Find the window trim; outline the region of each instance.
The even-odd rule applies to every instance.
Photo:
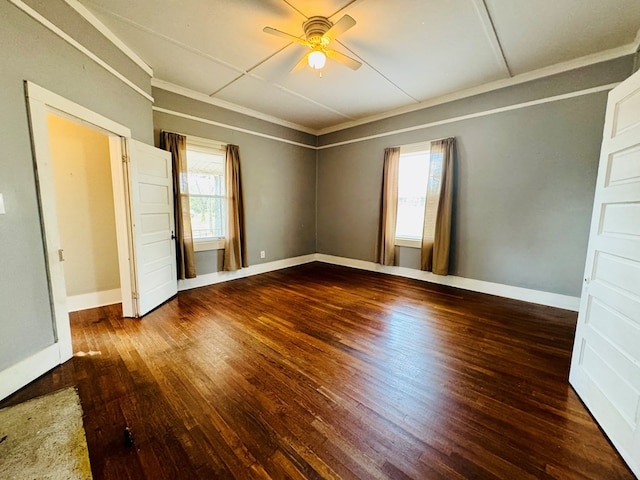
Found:
[[[189,135],[185,135],[187,139],[186,142],[188,150],[190,146],[195,150],[205,149],[209,152],[213,151],[224,155],[226,152],[226,144],[221,142],[210,139]],[[212,238],[198,239],[193,238],[194,251],[196,252],[216,250],[224,250],[226,238],[222,237],[217,238],[211,237]]]
[[[193,239],[194,247],[194,251],[197,252],[201,251],[218,250],[223,250],[225,243],[226,238],[215,238],[211,239]]]
[[[396,246],[402,247],[415,248],[421,248],[422,244],[422,240],[420,238],[420,240],[412,238],[400,237],[396,237],[394,242]]]
[[[209,150],[217,150],[222,153],[226,153],[226,145],[225,143],[209,139],[190,135],[186,135],[187,141],[186,140],[187,146],[192,145],[190,146],[205,148]]]

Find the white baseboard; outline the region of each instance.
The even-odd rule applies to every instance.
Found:
[[[385,266],[372,262],[316,253],[252,266],[232,272],[216,272],[199,276],[193,279],[183,280],[178,281],[178,290],[181,291],[259,274],[316,261],[332,264],[415,279],[477,292],[483,293],[574,311],[578,311],[581,298],[536,290],[455,276],[442,276],[414,269],[403,267]]]
[[[308,263],[315,261],[420,280],[478,292],[574,311],[578,311],[580,301],[579,297],[575,297],[454,276],[441,276],[418,270],[402,267],[383,266],[377,263],[322,254],[311,254],[302,256],[260,264],[232,272],[218,272],[202,275],[192,279],[178,281],[178,291],[210,285]],[[0,401],[56,366],[66,359],[61,359],[60,345],[56,343],[8,368],[0,372]],[[74,296],[67,299],[69,311],[73,311],[121,302],[120,290],[116,289],[90,294]]]
[[[18,390],[61,363],[59,345],[55,343],[10,367],[0,371],[0,400],[5,398]]]
[[[446,276],[434,275],[433,273],[404,267],[386,266],[371,262],[321,254],[316,254],[316,260],[327,263],[410,278],[492,295],[519,300],[578,312],[580,302],[580,298],[519,287],[460,277],[450,275]]]
[[[309,254],[301,256],[254,265],[231,272],[221,271],[202,275],[192,279],[178,280],[178,290],[181,291],[228,281],[268,272],[312,262],[316,260],[316,254]]]
[[[122,301],[121,289],[116,289],[72,296],[67,296],[67,307],[69,312],[73,312],[112,304],[121,303]]]

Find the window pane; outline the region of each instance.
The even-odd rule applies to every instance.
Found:
[[[398,209],[397,214],[396,237],[421,240],[422,236],[424,215],[427,192],[427,184],[429,177],[429,151],[422,151],[408,154],[401,154],[399,166],[398,191]]]
[[[215,195],[224,196],[224,177],[222,176],[199,173],[195,173],[189,172],[188,177],[188,190],[190,195]]]
[[[425,212],[424,227],[424,234],[426,239],[433,240],[435,233],[436,218],[439,201],[441,185],[442,165],[443,154],[437,154],[430,158],[430,168]]]
[[[225,161],[223,153],[214,150],[208,151],[203,147],[187,147],[187,166],[188,172],[187,176],[193,239],[221,238],[225,236],[226,215],[225,184],[224,176],[225,170]]]
[[[221,238],[225,236],[224,226],[225,206],[225,198],[199,195],[190,195],[190,207],[193,239],[214,238]]]

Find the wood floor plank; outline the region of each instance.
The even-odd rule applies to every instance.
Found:
[[[268,478],[281,479],[467,479],[634,479],[567,382],[576,313],[412,280],[315,263],[183,292],[142,319],[123,319],[118,305],[71,313],[74,357],[0,403],[2,407],[69,386],[77,386],[81,402],[94,479]],[[123,429],[128,426],[134,435],[134,447],[125,446]]]

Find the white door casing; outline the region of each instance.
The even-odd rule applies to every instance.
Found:
[[[109,136],[112,177],[123,308],[123,316],[141,316],[177,293],[175,257],[175,245],[171,238],[173,230],[173,197],[170,154],[131,140],[131,133],[129,129],[80,105],[30,82],[25,82],[36,169],[40,211],[43,227],[44,243],[52,314],[51,325],[55,343],[46,346],[0,372],[0,399],[4,398],[49,370],[71,358],[72,354],[71,333],[66,298],[64,271],[58,252],[61,248],[58,230],[47,122],[47,115],[53,113],[93,128]],[[130,171],[127,150],[134,152],[131,167],[138,167],[134,172]],[[164,191],[165,199],[156,203],[160,189]],[[136,220],[139,227],[133,236],[131,224]],[[131,209],[137,207],[138,220]],[[131,196],[134,191],[139,195],[135,199]],[[142,272],[142,278],[137,278],[137,271]]]
[[[640,71],[631,77],[609,93],[584,278],[584,282],[571,365],[570,382],[595,418],[635,474],[640,477]]]
[[[134,263],[135,267],[136,290],[137,316],[142,316],[177,294],[176,255],[175,257],[173,187],[171,154],[164,150],[158,149],[136,141],[130,141],[129,150],[129,169],[131,184],[131,208],[133,224]]]
[[[116,216],[116,231],[119,241],[119,255],[121,255],[120,246],[120,237],[127,237],[128,223],[118,221],[118,213],[126,210],[126,199],[122,196],[116,195],[117,188],[124,189],[124,180],[120,170],[122,166],[120,147],[121,138],[130,138],[131,134],[129,129],[101,115],[37,85],[27,81],[25,87],[29,113],[29,119],[36,171],[36,181],[43,232],[50,299],[52,307],[51,327],[55,342],[46,346],[0,372],[0,399],[9,395],[49,370],[71,358],[72,354],[71,333],[66,298],[64,270],[58,251],[64,247],[60,243],[56,210],[55,192],[51,162],[47,116],[52,113],[72,120],[98,130],[110,137],[110,153],[112,157],[114,196]],[[128,266],[121,269],[121,275],[129,275]],[[121,284],[122,295],[126,296],[126,285]],[[124,259],[129,257],[128,251],[123,254]]]

